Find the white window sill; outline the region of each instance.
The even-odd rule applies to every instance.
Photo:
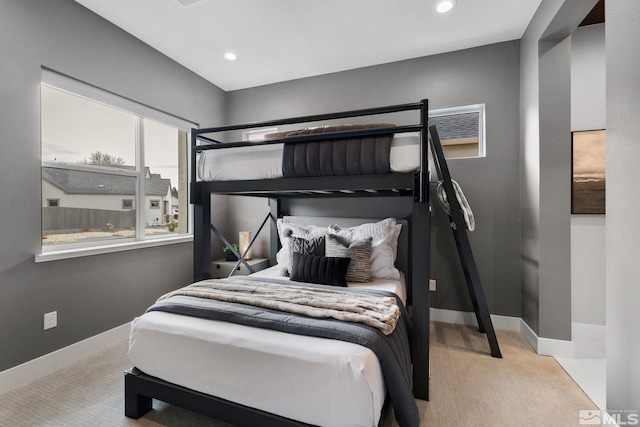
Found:
[[[172,244],[189,242],[193,241],[193,235],[189,234],[175,237],[152,239],[141,241],[134,241],[121,243],[109,244],[93,247],[86,247],[47,251],[39,254],[35,254],[35,263],[61,260],[103,254],[139,249],[144,248],[162,246]]]

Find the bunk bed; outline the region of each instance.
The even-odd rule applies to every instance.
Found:
[[[284,216],[280,201],[285,198],[315,197],[403,197],[412,200],[412,212],[408,217],[400,220],[405,237],[402,244],[404,255],[398,255],[406,282],[406,303],[411,315],[411,326],[408,338],[411,348],[411,377],[413,397],[425,400],[429,399],[429,240],[430,226],[428,149],[428,100],[413,103],[284,119],[255,123],[192,130],[192,153],[191,202],[194,206],[194,283],[211,277],[211,237],[213,232],[229,247],[229,242],[211,221],[211,201],[214,194],[250,196],[268,198],[270,211],[256,234],[268,223],[270,227],[270,260],[272,265],[276,263],[280,244],[278,236],[278,219]],[[253,149],[278,144],[285,146],[284,152],[297,149],[307,143],[317,151],[318,143],[366,140],[370,147],[391,134],[418,134],[418,154],[416,170],[394,172],[387,167],[371,172],[371,166],[363,165],[360,173],[348,171],[346,175],[335,175],[304,171],[295,177],[283,176],[255,179],[200,180],[198,176],[197,167],[200,157],[207,151],[249,147]],[[125,414],[129,417],[138,418],[151,408],[152,397],[238,425],[291,426],[310,425],[300,421],[243,405],[152,376],[135,367],[125,371]],[[240,141],[222,142],[217,135],[247,130],[295,125],[302,123],[327,123],[348,119],[387,115],[401,112],[416,112],[418,124],[400,125],[387,124],[368,126],[323,126],[321,131],[288,132],[255,142]],[[387,397],[377,425],[389,423],[390,405]],[[239,256],[238,264],[243,263],[252,271],[241,253],[235,253]],[[284,161],[297,162],[295,157]]]

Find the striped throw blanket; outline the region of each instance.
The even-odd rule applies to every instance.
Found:
[[[206,280],[198,282],[168,293],[159,298],[158,302],[162,301],[174,296],[188,296],[243,304],[313,317],[326,319],[331,318],[344,321],[360,323],[377,328],[386,335],[392,334],[401,313],[395,298],[352,293],[339,290],[285,284],[265,283],[235,278]]]

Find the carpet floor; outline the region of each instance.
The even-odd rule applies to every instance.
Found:
[[[490,358],[486,337],[475,329],[467,326],[433,322],[432,326],[430,402],[418,400],[422,426],[547,426],[552,427],[579,426],[579,410],[597,410],[595,405],[552,357],[537,355],[518,332],[496,331],[504,359]],[[152,411],[137,421],[124,417],[123,371],[130,366],[126,355],[128,342],[124,341],[71,365],[0,395],[0,426],[83,426],[169,426],[173,427],[200,426],[224,427],[230,425],[154,400]]]

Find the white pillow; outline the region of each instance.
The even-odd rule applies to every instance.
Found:
[[[328,234],[328,228],[313,225],[305,226],[291,222],[283,218],[279,218],[277,221],[277,226],[281,247],[276,256],[278,267],[282,276],[288,276],[290,272],[288,268],[290,258],[289,249],[289,237],[296,237],[303,238],[308,240],[324,236]]]
[[[396,224],[395,218],[388,218],[376,223],[369,223],[347,228],[341,228],[335,225],[329,225],[329,233],[341,238],[350,244],[356,241],[364,240],[370,237],[372,238],[372,248],[370,261],[371,267],[371,277],[376,278],[381,278],[400,279],[400,274],[398,270],[395,266],[395,262],[397,255],[397,242],[401,228],[401,224]]]

